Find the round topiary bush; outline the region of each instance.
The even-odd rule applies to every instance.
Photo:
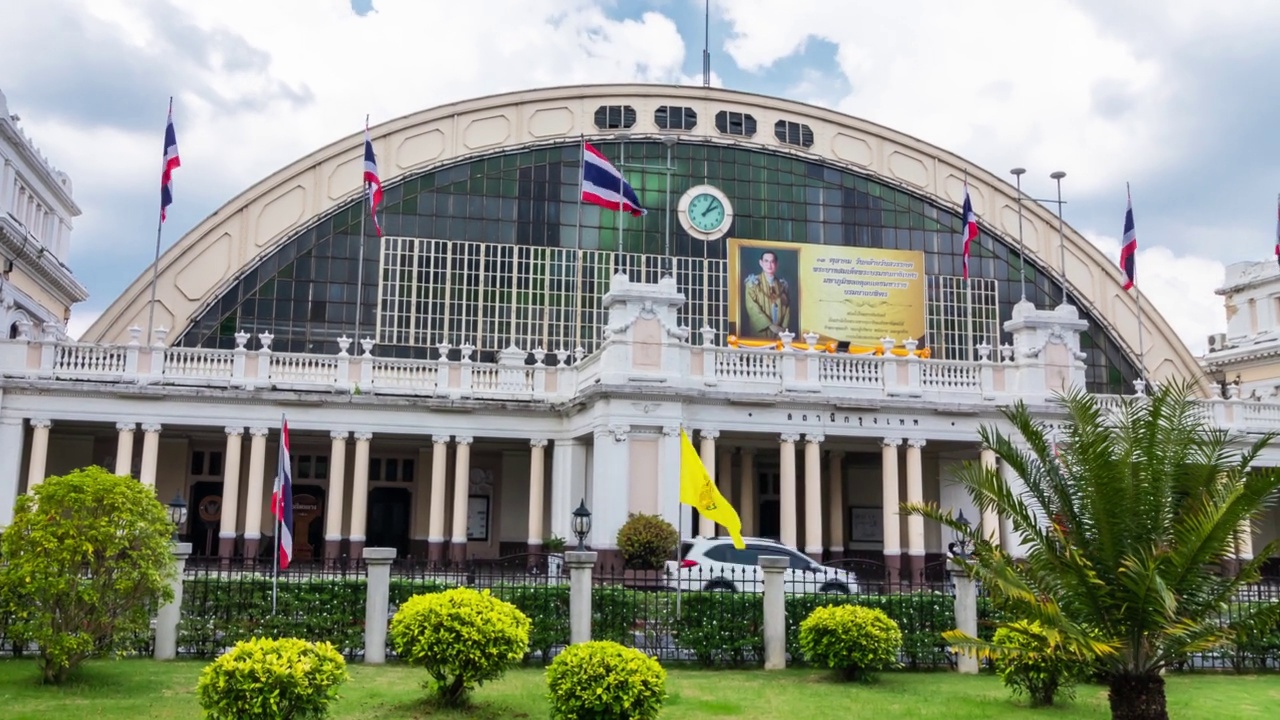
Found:
[[[817,607],[800,625],[799,643],[804,656],[811,662],[835,669],[847,680],[870,680],[875,672],[896,666],[903,639],[899,626],[881,610],[851,605]]]
[[[401,605],[390,625],[392,647],[398,656],[411,664],[423,666],[434,680],[437,697],[443,704],[455,706],[464,704],[470,691],[487,681],[496,679],[523,658],[528,650],[531,621],[513,605],[494,597],[487,591],[478,591],[468,588],[455,588],[444,592],[416,595]]]
[[[639,650],[608,641],[596,641],[571,645],[559,654],[546,670],[553,720],[649,720],[656,718],[666,697],[665,686],[666,673],[657,661]]]
[[[1033,707],[1052,705],[1059,692],[1069,699],[1074,695],[1074,685],[1086,675],[1088,669],[1085,663],[1055,647],[1038,622],[1016,621],[1001,627],[994,633],[993,642],[998,647],[1014,649],[1014,652],[993,652],[993,665],[1002,682],[1016,695],[1026,693]]]
[[[239,642],[203,670],[196,689],[198,700],[210,720],[274,720],[280,718],[321,718],[327,715],[329,703],[338,698],[337,687],[349,678],[344,657],[328,642],[315,643],[293,638],[275,639],[257,638]]]
[[[627,568],[641,570],[658,570],[664,567],[666,561],[674,557],[679,543],[678,531],[668,522],[656,515],[640,514],[632,513],[618,532],[616,542],[625,564]]]

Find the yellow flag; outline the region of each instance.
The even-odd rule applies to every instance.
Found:
[[[697,509],[701,516],[709,518],[726,529],[729,533],[736,548],[744,550],[745,546],[741,533],[741,521],[736,511],[718,490],[714,482],[687,435],[682,428],[681,439],[680,501]]]

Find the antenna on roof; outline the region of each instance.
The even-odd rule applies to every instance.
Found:
[[[704,38],[703,61],[703,87],[710,87],[711,83],[711,72],[709,46],[709,4],[710,0],[706,0],[704,6]]]

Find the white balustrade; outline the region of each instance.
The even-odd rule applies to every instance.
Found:
[[[979,364],[965,361],[921,360],[921,385],[923,389],[952,392],[973,392],[981,390],[982,384]]]
[[[878,359],[846,355],[821,355],[819,359],[819,382],[823,385],[868,388],[881,388],[883,384],[883,361]]]
[[[124,375],[126,368],[128,350],[123,347],[82,344],[57,344],[54,352],[53,375],[58,378],[77,379],[109,378]]]
[[[775,383],[781,382],[780,353],[769,350],[754,350],[718,348],[714,352],[714,377],[720,381],[766,382]]]
[[[163,378],[168,381],[218,379],[223,380],[230,379],[233,375],[233,371],[235,352],[228,350],[171,347],[164,349],[164,361]]]
[[[1243,402],[1238,405],[1240,422],[1246,427],[1267,428],[1280,428],[1280,404],[1257,402]]]
[[[270,357],[270,380],[274,382],[327,385],[331,386],[338,382],[338,361],[335,356],[298,353],[272,353]],[[341,378],[344,382],[347,378]]]
[[[434,394],[441,368],[437,361],[428,360],[372,358],[372,380],[375,391],[379,393],[389,393],[421,395],[429,395]]]

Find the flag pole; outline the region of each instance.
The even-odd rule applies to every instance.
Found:
[[[366,178],[362,183],[362,195],[360,217],[359,248],[358,255],[356,316],[355,325],[355,340],[358,346],[360,342],[362,306],[363,302],[363,284],[366,228],[365,224],[366,206],[369,196],[369,184]],[[365,149],[362,142],[361,148],[362,166],[361,177],[364,178],[363,161]],[[366,118],[365,134],[368,134],[369,115],[367,113]]]
[[[157,228],[150,292],[147,331],[147,347],[151,346],[153,342],[154,321],[158,276],[158,264],[162,241],[162,233],[165,209],[162,201],[160,211],[158,215]],[[166,134],[168,123],[172,118],[173,98],[171,95],[169,99],[166,127]],[[163,159],[162,163],[167,163],[167,159]],[[167,146],[164,151],[167,153]]]
[[[583,209],[582,197],[584,185],[585,163],[585,133],[580,134],[579,144],[580,156],[578,205],[575,223],[575,250],[581,251],[581,216]]]
[[[1146,377],[1144,333],[1143,312],[1141,298],[1141,291],[1137,288],[1135,276],[1134,289],[1134,295],[1137,308],[1138,332],[1138,344],[1140,368],[1140,377],[1145,383]],[[1126,181],[1126,192],[1128,203],[1131,210],[1132,202],[1130,184]],[[1136,255],[1137,249],[1135,245],[1134,252],[1134,263],[1136,268]]]
[[[620,158],[618,166],[619,181],[618,202],[619,206],[617,211],[618,219],[618,245],[616,257],[620,260],[624,257],[625,247],[623,240],[624,226],[624,189],[626,184],[624,166],[625,168],[625,137],[620,139]],[[619,270],[615,267],[615,273]]]
[[[972,301],[972,280],[968,270],[969,254],[964,257],[965,269],[966,325],[966,343],[965,356],[966,360],[972,360],[975,353],[973,340]],[[968,238],[968,216],[962,218],[962,237]],[[966,197],[968,197],[967,172],[967,167],[964,172],[964,181]]]
[[[277,503],[282,503],[282,498],[277,499],[279,493],[283,492],[281,475],[278,461],[277,475],[274,485],[277,489],[272,492],[272,513],[274,518],[272,584],[272,615],[276,615],[277,605],[280,539],[282,512],[277,511]],[[280,444],[284,442],[283,431],[279,439]],[[282,421],[281,426],[283,429],[285,416],[282,412]],[[277,455],[281,455],[279,449]]]

